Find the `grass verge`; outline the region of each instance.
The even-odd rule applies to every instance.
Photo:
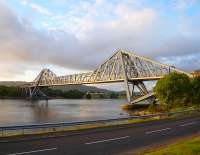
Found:
[[[164,148],[161,148],[157,150],[144,153],[144,155],[200,155],[200,136],[196,137],[194,137],[187,140],[184,140],[184,141],[173,144],[170,145]]]

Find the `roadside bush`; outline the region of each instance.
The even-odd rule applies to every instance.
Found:
[[[162,106],[168,111],[172,108],[175,107],[187,105],[189,102],[191,84],[190,86],[190,80],[188,76],[184,74],[180,74],[174,72],[167,75],[162,79],[159,80],[154,88],[154,92],[156,96],[159,100]]]
[[[151,103],[148,108],[148,111],[152,113],[153,114],[158,112],[162,112],[163,110],[161,106],[157,104],[153,103]]]
[[[197,78],[192,79],[191,83],[192,97],[191,95],[192,99],[192,103],[194,103],[196,105],[200,106],[200,77],[195,77]]]

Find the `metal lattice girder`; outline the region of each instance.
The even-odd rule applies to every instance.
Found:
[[[30,98],[31,98],[42,92],[39,88],[44,87],[59,85],[64,85],[87,84],[103,83],[116,82],[124,82],[126,91],[127,99],[128,103],[135,103],[151,97],[153,94],[148,92],[143,82],[144,81],[153,80],[157,80],[161,78],[165,75],[171,72],[185,73],[189,76],[191,76],[190,74],[180,70],[174,68],[168,65],[163,64],[144,57],[138,56],[138,55],[121,50],[119,50],[111,57],[96,69],[93,71],[85,73],[77,74],[62,76],[58,76],[48,69],[43,69],[33,82],[30,82],[27,87],[29,88],[30,93]],[[136,99],[134,99],[134,87],[136,86],[140,92],[143,97]],[[133,88],[131,93],[129,86],[131,82]]]
[[[192,76],[190,74],[180,70],[176,69],[175,68],[168,65],[162,64],[160,63],[144,57],[138,56],[138,55],[121,50],[118,50],[112,57],[106,61],[96,69],[94,71],[85,73],[77,74],[62,76],[56,76],[53,72],[48,69],[43,69],[41,72],[34,81],[30,83],[30,87],[45,86],[57,85],[80,84],[92,84],[99,83],[118,82],[122,82],[127,78],[128,81],[136,81],[140,80],[143,81],[152,80],[156,80],[161,78],[165,75],[170,73],[171,72],[175,72],[184,73],[190,76]],[[125,75],[124,73],[125,70]]]

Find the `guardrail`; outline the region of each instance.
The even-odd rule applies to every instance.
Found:
[[[130,123],[131,120],[145,119],[149,118],[167,116],[171,116],[179,114],[187,114],[193,112],[200,112],[199,110],[186,110],[184,111],[175,112],[171,112],[156,114],[152,114],[140,116],[134,116],[105,120],[86,121],[74,122],[69,123],[69,122],[50,123],[40,124],[24,125],[10,126],[0,127],[0,137],[15,136],[20,135],[24,135],[37,134],[54,132],[67,131],[80,129],[95,128],[93,127],[108,126],[113,125],[126,124]]]

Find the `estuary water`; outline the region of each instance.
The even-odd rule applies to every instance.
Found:
[[[46,101],[46,100],[35,101],[21,100],[14,100],[2,99],[0,102],[0,126],[20,125],[31,124],[45,123],[66,122],[85,121],[89,120],[110,119],[112,118],[127,117],[129,114],[120,107],[127,101],[120,99],[94,99],[90,100],[84,99],[77,100],[75,99],[54,99]]]

